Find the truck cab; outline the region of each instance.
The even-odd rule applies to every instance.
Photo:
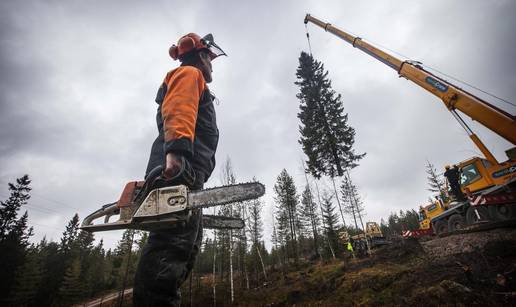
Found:
[[[430,229],[431,227],[431,219],[436,216],[440,214],[446,210],[446,206],[441,200],[437,199],[431,203],[424,206],[420,206],[419,215],[420,230],[421,229]]]
[[[474,157],[465,161],[464,161],[459,164],[460,172],[460,183],[462,191],[465,192],[475,193],[497,185],[503,185],[516,177],[516,161],[511,159],[503,163],[495,164],[488,160],[478,157]]]

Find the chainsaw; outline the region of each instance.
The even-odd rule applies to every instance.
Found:
[[[155,180],[151,183],[144,181],[134,181],[127,183],[118,201],[104,205],[98,210],[87,216],[83,221],[81,229],[92,232],[125,229],[155,230],[171,228],[185,225],[191,215],[193,210],[218,206],[259,198],[265,193],[265,187],[259,182],[242,183],[200,190],[190,190],[186,185],[175,185],[157,184]],[[209,229],[240,229],[244,227],[244,221],[238,218],[209,215],[203,215],[203,227]],[[117,221],[109,221],[113,216],[119,216]],[[98,219],[103,219],[99,224]]]

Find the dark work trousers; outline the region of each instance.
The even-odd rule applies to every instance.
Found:
[[[133,302],[135,307],[152,306],[180,306],[181,300],[180,287],[187,278],[193,267],[202,242],[202,210],[194,210],[186,226],[150,232],[147,244],[144,247],[136,272],[133,291]],[[153,144],[146,175],[157,166],[164,165],[165,156],[163,150],[163,133],[158,121],[159,135]],[[195,185],[190,187],[193,190],[202,189],[204,178],[203,173],[197,173]]]
[[[150,233],[148,241],[143,250],[137,270],[135,278],[133,294],[133,300],[134,306],[180,306],[181,302],[181,297],[180,288],[182,284],[187,278],[194,266],[195,260],[200,248],[202,239],[202,214],[200,210],[196,211],[192,215],[186,226],[168,230],[155,231]]]

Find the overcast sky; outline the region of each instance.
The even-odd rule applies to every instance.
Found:
[[[32,177],[33,196],[28,207],[30,224],[35,228],[35,241],[42,238],[59,239],[67,221],[77,212],[82,218],[102,205],[118,199],[125,182],[143,178],[151,144],[156,136],[154,96],[167,71],[179,65],[168,56],[168,47],[187,32],[210,33],[229,56],[214,60],[214,80],[210,87],[220,101],[216,107],[221,137],[217,154],[218,166],[208,185],[220,184],[220,164],[230,156],[238,181],[247,181],[255,176],[267,186],[264,211],[267,241],[270,233],[274,181],[283,168],[293,175],[300,193],[306,183],[300,163],[303,156],[299,144],[295,74],[300,52],[308,49],[303,21],[305,14],[309,13],[334,25],[511,101],[516,102],[516,35],[516,2],[508,0],[479,1],[341,1],[126,1],[1,1],[0,6],[0,141],[0,198],[7,198],[7,183],[26,173]],[[309,25],[313,56],[325,64],[335,90],[342,95],[349,122],[356,130],[356,153],[368,153],[351,175],[360,190],[369,220],[379,221],[393,211],[416,208],[429,197],[425,168],[427,159],[439,168],[481,154],[439,100],[407,80],[399,78],[395,71],[314,25]],[[481,126],[467,121],[501,161],[510,144]],[[111,247],[120,237],[120,232],[97,233]],[[491,102],[515,115],[515,107],[483,95]],[[321,182],[320,188],[331,187],[329,183]]]

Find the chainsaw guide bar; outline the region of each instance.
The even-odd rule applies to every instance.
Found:
[[[132,202],[123,205],[122,198],[117,202],[108,204],[86,217],[81,225],[81,229],[93,232],[124,229],[154,230],[172,228],[184,225],[188,220],[193,210],[218,206],[260,198],[265,192],[265,187],[260,182],[251,182],[224,186],[195,191],[189,191],[188,187],[181,185],[158,188],[151,190],[140,204],[135,200],[140,198],[137,189],[131,190],[132,196]],[[206,215],[203,219],[203,227],[209,229],[240,229],[244,227],[244,222],[240,218]],[[94,224],[94,220],[103,218],[103,223]],[[119,220],[112,222],[108,221],[114,216],[118,216]]]

